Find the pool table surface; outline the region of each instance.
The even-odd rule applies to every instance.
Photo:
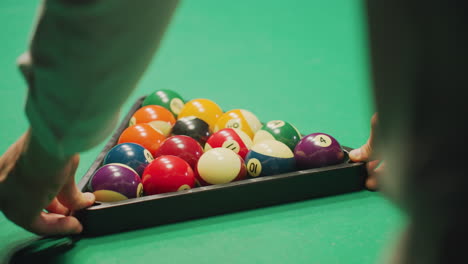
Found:
[[[137,99],[158,89],[170,89],[178,92],[185,98],[205,98],[213,100],[224,109],[243,108],[255,113],[262,121],[281,119],[293,124],[304,134],[319,132],[331,134],[343,145],[355,148],[366,142],[370,127],[369,123],[373,108],[365,10],[361,1],[336,0],[327,1],[301,0],[288,3],[279,0],[233,1],[198,0],[181,2],[166,33],[161,46],[144,76],[121,110],[125,114]],[[285,263],[364,264],[377,262],[386,254],[404,222],[402,215],[380,192],[363,191],[290,203],[102,236],[44,239],[17,227],[0,214],[0,263]],[[0,4],[0,108],[0,123],[4,124],[1,129],[0,153],[4,152],[28,126],[24,110],[27,87],[16,66],[16,59],[27,47],[34,23],[39,1],[2,0]],[[76,176],[77,183],[102,149],[106,141],[81,154],[81,161]]]

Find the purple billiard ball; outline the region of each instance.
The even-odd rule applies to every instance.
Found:
[[[307,169],[316,168],[338,164],[344,162],[345,155],[343,150],[339,142],[335,138],[330,135],[323,133],[312,133],[302,138],[296,146],[294,150],[294,155],[296,162],[297,167],[300,169]]]
[[[139,175],[131,168],[125,165],[116,163],[106,164],[95,171],[89,183],[88,188],[93,192],[96,197],[96,201],[105,202],[111,202],[124,200],[132,198],[141,197],[143,194],[143,186]]]

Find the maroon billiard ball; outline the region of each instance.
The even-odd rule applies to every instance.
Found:
[[[162,143],[158,149],[155,154],[155,158],[160,156],[167,155],[171,155],[179,157],[186,161],[190,165],[192,169],[195,169],[197,163],[199,159],[203,153],[203,150],[200,144],[194,139],[188,136],[182,135],[175,135],[177,136],[172,136],[168,138]]]
[[[252,145],[252,141],[250,137],[244,132],[242,130],[230,128],[224,128],[212,134],[208,139],[205,145],[205,151],[214,148],[221,147],[230,149],[239,155],[242,159],[246,159],[245,158],[250,149]]]
[[[315,168],[333,165],[341,163],[344,161],[345,155],[343,150],[339,142],[335,138],[328,134],[322,133],[313,133],[304,137],[299,141],[294,150],[294,156],[297,165],[299,169],[306,169]]]
[[[143,188],[146,195],[150,195],[185,190],[193,188],[195,185],[195,177],[192,169],[188,163],[180,157],[169,155],[163,155],[165,156],[160,156],[155,159],[145,168],[142,179]]]
[[[117,163],[111,163],[102,166],[98,169],[97,169],[88,183],[88,189],[93,192],[96,197],[96,200],[102,202],[111,202],[124,200],[139,197],[143,195],[143,187],[141,183],[140,177],[136,171],[126,165]]]

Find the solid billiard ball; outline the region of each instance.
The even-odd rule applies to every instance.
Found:
[[[253,177],[266,176],[274,175],[293,171],[295,168],[295,164],[294,155],[287,145],[281,142],[274,140],[265,140],[253,145],[246,157],[245,161],[248,174]]]
[[[241,157],[231,150],[226,148],[214,148],[205,152],[199,159],[197,166],[198,183],[201,185],[209,185],[227,183],[239,180],[244,179],[246,175],[246,168],[243,160]]]
[[[126,165],[133,169],[141,176],[144,170],[149,163],[154,159],[151,153],[141,145],[134,143],[122,143],[115,146],[110,150],[107,153],[104,159],[103,164],[118,163]]]
[[[183,99],[177,92],[165,89],[161,89],[154,92],[148,95],[142,102],[142,106],[153,105],[159,105],[169,110],[176,118],[185,104]]]
[[[188,163],[180,157],[169,155],[164,155],[156,158],[147,166],[143,174],[142,181],[145,194],[150,195],[192,189],[195,185],[195,177],[192,169]]]
[[[299,141],[294,150],[294,154],[297,164],[300,169],[306,169],[315,168],[338,164],[344,162],[345,155],[343,150],[339,142],[335,138],[328,134],[322,133],[313,133],[304,137]]]
[[[88,189],[93,192],[96,198],[96,201],[105,202],[114,202],[143,196],[143,187],[138,173],[126,165],[113,163],[115,164],[107,164],[102,166],[96,170],[88,183]]]
[[[222,147],[230,149],[236,153],[242,158],[244,159],[250,149],[252,145],[252,141],[250,137],[244,132],[242,130],[230,128],[226,128],[218,131],[212,134],[208,139],[205,145],[205,151],[214,148]]]
[[[258,118],[251,112],[243,109],[234,109],[224,113],[216,122],[214,128],[214,133],[224,128],[233,128],[242,130],[244,132],[252,139],[255,133],[260,129],[262,125]]]
[[[170,111],[163,107],[158,105],[149,105],[141,108],[136,111],[131,118],[129,122],[129,126],[142,123],[149,123],[155,128],[159,130],[166,136],[168,136],[173,125],[175,124],[176,120],[174,116]]]
[[[177,136],[172,136],[166,139],[161,145],[155,154],[155,158],[165,155],[171,155],[180,157],[184,160],[190,165],[192,169],[195,169],[197,163],[199,159],[203,153],[203,149],[199,143],[194,139],[188,136],[182,135],[175,135]]]
[[[150,153],[154,156],[156,151],[160,145],[166,138],[160,131],[154,128],[150,124],[144,123],[140,124],[137,124],[126,128],[121,134],[118,140],[118,144],[125,143],[134,143],[139,144],[145,148],[150,151]]]
[[[280,120],[273,120],[266,123],[255,135],[253,139],[254,144],[258,143],[266,139],[271,139],[279,141],[285,144],[293,151],[295,147],[300,140],[301,139],[301,135],[295,126],[287,122]]]
[[[204,121],[208,124],[210,129],[210,133],[212,132],[215,124],[218,119],[223,113],[223,112],[220,106],[214,102],[208,99],[193,99],[185,104],[178,116],[179,119],[190,116],[194,116]]]
[[[202,147],[205,145],[206,141],[209,137],[211,135],[210,131],[209,126],[206,122],[201,119],[194,116],[189,116],[178,119],[172,128],[171,135],[185,135],[195,139],[199,142]]]

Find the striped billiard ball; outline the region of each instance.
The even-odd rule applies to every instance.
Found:
[[[138,173],[131,168],[123,164],[111,163],[102,166],[98,169],[95,172],[88,183],[88,189],[93,192],[96,198],[96,201],[105,202],[114,202],[143,196],[143,187]]]
[[[265,140],[253,145],[246,157],[245,161],[248,173],[252,177],[267,176],[285,173],[295,170],[295,164],[294,155],[287,145],[281,142],[274,140]]]

